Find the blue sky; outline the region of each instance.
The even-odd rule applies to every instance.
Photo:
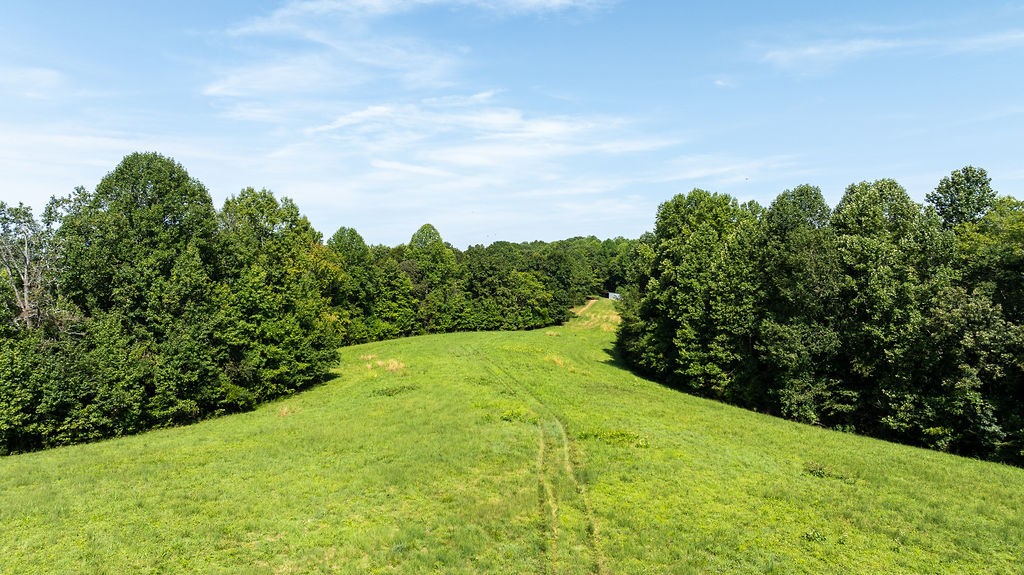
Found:
[[[208,187],[217,205],[247,185],[292,198],[326,237],[340,226],[355,227],[369,243],[403,244],[422,223],[432,223],[457,247],[496,241],[554,240],[579,235],[636,237],[652,227],[658,204],[696,186],[767,204],[780,192],[805,182],[819,186],[833,206],[851,182],[894,177],[919,201],[948,172],[968,164],[987,168],[998,191],[1021,198],[1024,184],[1024,1],[1012,2],[709,2],[578,0],[91,1],[0,1],[0,200],[42,206],[50,195],[65,195],[79,184],[91,189],[129,152],[156,151],[175,158]]]

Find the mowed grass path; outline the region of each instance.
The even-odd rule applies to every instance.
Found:
[[[107,442],[0,459],[0,573],[986,573],[1024,573],[1024,470],[963,459],[799,425],[688,396],[635,377],[617,366],[610,355],[615,317],[610,303],[600,300],[567,326],[524,333],[452,334],[378,343],[344,349],[337,380],[249,413]]]

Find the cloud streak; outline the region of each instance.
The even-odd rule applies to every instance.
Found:
[[[840,39],[827,39],[764,49],[760,52],[760,60],[778,68],[811,71],[829,70],[847,62],[879,56],[899,54],[913,54],[924,51],[934,54],[983,53],[1007,51],[1024,48],[1024,30],[1015,29],[989,34],[958,37],[928,37],[906,38],[863,37]]]
[[[23,98],[34,100],[44,100],[53,98],[65,85],[64,75],[58,70],[48,68],[30,67],[6,67],[0,66],[0,94],[8,94]]]
[[[857,39],[838,41],[826,41],[801,45],[793,47],[771,49],[762,54],[762,60],[779,67],[788,68],[807,66],[830,67],[843,62],[876,54],[890,52],[910,47],[912,43],[906,41],[877,39],[873,38],[862,38]]]
[[[289,30],[292,20],[313,17],[341,16],[369,18],[382,17],[428,7],[471,8],[509,15],[535,14],[575,10],[592,10],[611,6],[615,0],[300,0],[291,2],[275,11],[268,17],[255,19],[232,30],[233,33],[246,33]]]

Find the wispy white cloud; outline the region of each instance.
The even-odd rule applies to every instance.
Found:
[[[951,51],[976,53],[987,52],[994,52],[1015,49],[1024,48],[1024,30],[1011,30],[1003,32],[986,35],[955,39],[948,42],[948,47]]]
[[[676,157],[663,172],[653,179],[657,181],[684,182],[707,186],[718,186],[778,177],[779,173],[790,173],[797,169],[798,163],[793,156],[781,155],[757,158],[748,158],[706,154],[694,154]]]
[[[678,139],[630,135],[627,121],[617,118],[577,116],[545,116],[531,117],[519,109],[489,105],[487,99],[475,99],[462,98],[463,105],[453,109],[449,105],[452,99],[429,99],[417,104],[395,105],[372,105],[343,114],[327,124],[306,128],[305,134],[346,140],[356,148],[383,154],[406,154],[437,164],[470,168],[519,166],[524,162],[544,162],[573,156],[594,155],[609,156],[653,151],[679,144]],[[473,107],[468,103],[473,101],[481,102]]]
[[[417,176],[425,176],[441,178],[451,178],[455,176],[452,172],[428,166],[415,165],[401,162],[381,160],[373,160],[370,165],[375,169],[379,170],[400,172],[404,174],[409,174]]]
[[[374,31],[375,22],[381,18],[423,8],[475,9],[508,17],[574,11],[590,11],[613,4],[616,0],[294,0],[269,14],[251,19],[228,30],[228,35],[235,38],[281,37],[297,39],[326,50],[337,60],[348,64],[350,71],[371,70],[373,75],[387,73],[400,78],[407,84],[433,86],[446,84],[451,77],[455,60],[451,54],[409,37],[385,36]]]
[[[222,97],[251,98],[276,94],[288,94],[321,93],[326,90],[339,89],[356,84],[360,81],[359,77],[340,62],[329,58],[322,54],[302,54],[294,56],[284,57],[268,62],[241,66],[226,73],[221,77],[203,88],[202,93],[207,96]]]
[[[50,197],[69,194],[77,184],[91,189],[128,154],[139,151],[156,151],[174,158],[188,168],[191,174],[207,185],[216,199],[240,190],[243,185],[259,185],[259,182],[243,182],[239,179],[225,180],[223,167],[228,165],[236,178],[243,178],[257,167],[244,151],[235,151],[218,141],[208,141],[192,136],[175,137],[113,130],[68,123],[26,126],[0,122],[0,172],[10,175],[6,185],[0,188],[0,201],[23,202],[41,208]]]
[[[283,43],[290,51],[239,63],[205,86],[204,94],[224,104],[233,118],[274,123],[282,138],[272,150],[259,152],[255,177],[263,184],[296,199],[317,225],[338,224],[340,204],[371,242],[404,227],[410,233],[426,220],[441,227],[448,221],[459,228],[461,236],[446,238],[458,244],[487,239],[537,239],[539,225],[559,235],[601,232],[601,225],[628,219],[647,222],[660,198],[640,190],[671,190],[697,182],[703,173],[725,183],[738,174],[771,170],[770,161],[691,156],[690,163],[671,159],[686,142],[677,135],[646,127],[651,120],[585,112],[540,112],[525,107],[504,86],[469,86],[462,72],[473,52],[457,47],[433,45],[420,38],[395,38],[377,33],[379,18],[428,6],[489,11],[504,17],[601,8],[609,3],[577,0],[383,0],[294,2],[264,18],[252,20],[229,31],[242,47],[269,36],[302,41]],[[427,70],[422,81],[411,80],[413,72]]]
[[[512,15],[577,10],[590,10],[604,8],[614,4],[616,0],[295,0],[276,10],[269,16],[255,19],[233,29],[233,33],[245,33],[289,30],[294,19],[341,15],[349,17],[379,17],[410,11],[418,8],[431,7],[473,8]]]
[[[804,67],[831,67],[843,62],[876,54],[905,48],[915,43],[902,40],[890,40],[871,38],[860,38],[856,39],[836,41],[830,40],[790,47],[769,49],[762,56],[763,61],[783,68]]]
[[[425,7],[484,10],[505,17],[601,8],[609,3],[581,0],[367,0],[293,2],[265,17],[251,20],[229,31],[228,41],[237,43],[242,60],[221,69],[217,78],[207,83],[202,93],[217,102],[231,119],[270,123],[278,137],[272,149],[252,150],[250,177],[279,193],[293,197],[318,227],[354,225],[372,242],[393,237],[398,228],[409,234],[425,221],[456,226],[460,235],[445,238],[457,244],[496,239],[537,240],[540,227],[558,235],[601,234],[601,226],[628,220],[647,223],[663,193],[677,192],[690,185],[728,182],[777,170],[780,159],[746,159],[708,155],[680,158],[683,138],[650,125],[653,120],[580,111],[542,112],[528,107],[504,86],[473,86],[462,73],[471,66],[472,50],[430,43],[421,38],[398,38],[377,32],[384,17]],[[248,49],[254,43],[264,49]]]
[[[455,94],[438,97],[433,97],[424,99],[424,104],[440,107],[464,107],[480,105],[491,101],[501,92],[498,90],[488,90],[467,96]]]
[[[389,105],[372,105],[362,109],[344,114],[327,124],[311,127],[304,130],[307,135],[334,131],[352,126],[364,126],[381,122],[393,122],[398,115],[395,108]]]
[[[0,94],[6,94],[34,100],[50,99],[56,96],[65,86],[65,77],[60,71],[48,68],[28,67],[8,67],[0,66]]]
[[[765,49],[761,53],[760,59],[777,67],[805,71],[818,71],[827,70],[846,62],[887,54],[914,53],[925,50],[932,54],[974,53],[997,52],[1024,48],[1024,30],[1013,29],[994,33],[969,36],[951,36],[883,37],[874,36],[821,40]]]
[[[628,188],[651,186],[649,176],[641,171],[625,177],[629,163],[652,154],[657,156],[682,143],[676,138],[647,135],[630,119],[601,116],[534,114],[499,103],[490,91],[425,98],[413,103],[390,102],[352,107],[324,123],[311,125],[272,151],[261,155],[253,178],[298,201],[318,226],[338,226],[340,205],[371,242],[404,226],[409,234],[426,220],[439,226],[450,219],[460,234],[445,238],[458,244],[491,239],[531,239],[520,234],[537,234],[537,222],[573,218],[563,206],[567,197],[584,204],[622,195]],[[574,233],[602,233],[594,219],[577,221]],[[620,215],[652,212],[653,206],[644,204]],[[547,225],[554,234],[570,233],[563,226]],[[501,216],[484,226],[489,215]]]

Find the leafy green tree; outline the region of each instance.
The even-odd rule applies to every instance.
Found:
[[[679,195],[659,207],[653,241],[654,257],[650,267],[650,276],[634,297],[640,298],[634,312],[625,316],[619,335],[619,352],[626,361],[670,384],[710,396],[736,399],[740,397],[733,374],[748,369],[742,351],[749,344],[753,320],[754,286],[750,280],[750,262],[739,238],[747,235],[757,218],[756,206],[741,207],[732,197],[695,189],[688,194]]]
[[[331,308],[330,293],[341,272],[324,253],[319,235],[290,199],[278,201],[270,191],[248,188],[226,201],[219,215],[218,238],[224,263],[221,273],[227,287],[219,296],[222,323],[218,330],[228,376],[222,409],[244,409],[315,382],[324,376],[336,360],[336,350],[341,341],[343,326],[339,317]]]
[[[948,176],[942,178],[935,190],[926,195],[927,201],[934,206],[947,228],[952,229],[964,223],[976,222],[990,210],[998,194],[991,188],[991,180],[984,169],[971,166],[967,166],[954,171]]]
[[[181,165],[159,154],[130,154],[90,192],[80,188],[64,202],[65,213],[55,237],[57,275],[63,295],[82,314],[67,341],[58,342],[61,348],[71,350],[61,356],[64,369],[74,372],[69,381],[79,381],[79,394],[66,405],[78,405],[48,412],[48,417],[85,428],[57,435],[69,442],[134,432],[145,428],[197,420],[213,403],[219,386],[217,348],[213,341],[217,308],[210,291],[214,278],[213,237],[216,221],[211,199],[202,184],[190,177]]]
[[[943,230],[941,221],[935,213],[913,202],[902,187],[891,179],[850,186],[836,210],[832,222],[838,236],[844,276],[840,329],[843,347],[839,363],[850,370],[843,379],[844,391],[850,398],[847,424],[875,435],[913,443],[919,441],[922,423],[918,418],[922,405],[933,391],[926,382],[938,375],[921,369],[918,352],[928,347],[929,333],[925,326],[934,298],[950,285],[955,275],[949,264],[952,260],[954,239],[951,233]]]
[[[39,359],[36,355],[38,348],[37,340],[40,334],[36,333],[29,337],[12,337],[8,334],[0,337],[0,456],[32,449],[38,445],[39,440],[35,432],[36,422],[35,411],[39,401],[38,395],[31,385],[32,375],[39,366]]]
[[[570,308],[584,304],[589,295],[596,293],[594,273],[587,255],[575,240],[564,240],[556,242],[533,245],[527,263],[527,271],[535,272],[551,295],[551,318],[556,323],[567,320],[570,315]]]
[[[501,329],[507,313],[508,303],[500,300],[499,291],[503,290],[510,274],[515,271],[523,268],[524,257],[520,248],[508,242],[496,242],[488,246],[470,246],[465,253],[466,284],[465,291],[472,302],[471,306],[470,321],[474,329],[487,330]]]
[[[327,242],[327,249],[339,259],[338,264],[344,271],[340,278],[332,300],[332,305],[347,316],[349,321],[344,340],[346,344],[362,343],[373,340],[373,335],[367,325],[368,319],[372,312],[373,295],[370,290],[373,272],[370,248],[354,228],[342,227]]]
[[[78,188],[73,196],[51,203],[39,224],[24,207],[3,209],[2,231],[8,246],[17,246],[32,275],[20,275],[2,286],[9,295],[0,311],[13,320],[15,307],[23,319],[22,329],[12,331],[13,321],[3,321],[0,330],[0,452],[22,451],[133,433],[153,427],[186,423],[219,412],[244,409],[322,378],[334,364],[346,316],[330,306],[345,280],[341,259],[320,243],[320,237],[290,200],[277,201],[270,192],[248,189],[227,201],[221,214],[214,212],[207,190],[174,161],[157,154],[131,154],[98,184],[95,193]],[[54,299],[69,311],[51,316],[34,310],[51,306]],[[13,289],[36,294],[31,299],[15,300]],[[54,329],[38,325],[43,317],[56,320]],[[50,285],[59,286],[63,299],[55,297]],[[51,267],[56,282],[47,285]],[[8,300],[32,304],[8,306]]]
[[[957,261],[963,275],[963,285],[972,309],[988,310],[989,304],[997,308],[981,317],[1001,316],[1005,324],[996,319],[985,319],[989,327],[985,329],[961,328],[963,334],[960,342],[977,345],[987,351],[965,349],[957,352],[963,345],[949,347],[950,352],[967,355],[962,365],[977,368],[985,389],[984,396],[994,407],[997,419],[1005,436],[995,449],[1001,459],[1019,464],[1024,463],[1024,367],[1021,331],[1024,327],[1024,284],[1019,280],[1024,274],[1024,202],[1008,197],[999,197],[993,204],[992,209],[977,222],[963,224],[957,228]],[[954,319],[964,316],[974,319],[978,313],[949,315]],[[957,343],[956,337],[950,337],[949,344]]]
[[[509,330],[536,328],[552,324],[552,295],[537,272],[528,270],[524,246],[505,242],[496,242],[488,246],[472,246],[465,252],[466,284],[466,293],[472,300],[469,329],[497,330]]]
[[[468,304],[462,288],[462,271],[454,250],[444,242],[436,228],[430,224],[425,224],[413,234],[406,250],[403,265],[413,285],[413,293],[418,301],[417,317],[420,333],[447,332],[465,328],[464,312]]]
[[[1006,317],[1017,324],[1024,324],[1024,282],[1020,282],[1024,274],[1024,202],[1008,197],[1001,197],[994,202],[991,210],[978,221],[961,226],[957,234],[957,249],[958,263],[964,271],[968,283],[982,290],[1001,306]]]
[[[344,344],[355,344],[369,342],[373,337],[367,324],[372,305],[372,294],[370,293],[371,277],[373,273],[370,249],[357,231],[348,227],[341,227],[327,242],[328,253],[343,272],[338,277],[337,286],[332,295],[331,302],[335,309],[347,316],[348,323],[344,340]]]
[[[606,271],[603,276],[602,291],[607,292],[621,292],[629,282],[628,274],[631,263],[631,259],[635,245],[641,240],[633,240],[619,237],[603,242],[602,247],[606,264]]]
[[[1024,300],[1019,278],[1024,268],[1024,203],[1001,197],[984,210],[963,212],[952,226],[933,209],[916,204],[896,181],[880,180],[850,185],[835,211],[830,211],[817,187],[803,186],[782,193],[767,210],[737,204],[732,198],[695,189],[660,206],[654,233],[639,240],[630,251],[617,345],[621,357],[639,370],[681,388],[809,422],[966,455],[1024,462],[1024,325],[1021,321]]]
[[[228,377],[221,368],[224,360],[223,350],[216,344],[223,319],[218,299],[224,290],[215,283],[198,247],[191,242],[182,253],[176,258],[169,277],[159,279],[152,284],[148,299],[159,302],[159,313],[154,313],[151,328],[156,335],[153,350],[158,358],[153,367],[151,396],[146,407],[149,417],[159,425],[189,423],[217,410]]]
[[[1013,382],[1021,382],[1018,357],[1021,353],[1024,333],[1021,328],[1006,321],[999,308],[981,291],[970,292],[951,281],[930,293],[924,307],[922,337],[917,340],[912,356],[915,370],[912,387],[916,393],[904,395],[903,412],[887,416],[886,422],[896,420],[904,424],[905,435],[901,439],[933,448],[976,457],[992,457],[1004,451],[1015,415],[1021,412],[1014,399],[1022,398],[1020,393],[1013,394]]]
[[[416,318],[418,303],[414,295],[412,282],[409,277],[403,270],[391,250],[385,246],[373,246],[371,250],[372,270],[369,281],[370,312],[367,317],[368,331],[372,340],[392,339],[413,334],[416,328]]]
[[[759,224],[760,234],[756,237],[758,283],[760,292],[757,307],[762,317],[756,336],[757,369],[750,373],[752,403],[790,418],[809,423],[820,423],[828,417],[839,374],[833,369],[840,343],[834,311],[840,308],[839,291],[841,286],[837,239],[830,225],[831,210],[826,203],[819,188],[803,184],[779,195],[765,212]]]
[[[145,299],[148,289],[155,279],[169,277],[177,257],[192,244],[197,248],[205,261],[209,261],[212,236],[215,228],[215,213],[210,196],[202,184],[189,176],[183,167],[169,158],[153,153],[136,153],[125,157],[119,165],[102,179],[93,193],[80,188],[69,200],[68,212],[63,218],[57,236],[60,252],[58,274],[62,291],[78,308],[89,314],[117,309],[129,314],[134,322],[145,324],[145,312],[149,306]]]

